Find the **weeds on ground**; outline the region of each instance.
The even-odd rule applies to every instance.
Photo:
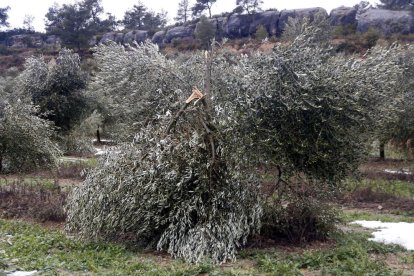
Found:
[[[90,243],[86,244],[80,241],[69,239],[64,235],[57,231],[46,230],[38,226],[15,222],[0,220],[0,246],[4,251],[0,257],[5,264],[7,270],[16,269],[29,270],[38,270],[43,275],[54,275],[61,274],[66,272],[104,275],[199,275],[207,273],[224,275],[226,273],[218,273],[218,267],[214,266],[207,262],[194,265],[189,264],[179,261],[168,260],[163,263],[143,257],[138,254],[128,250],[124,246],[106,243]],[[17,261],[15,264],[11,264],[11,260]],[[7,242],[5,236],[9,237]]]
[[[179,260],[172,260],[168,257],[158,256],[134,252],[121,245],[106,243],[84,243],[67,237],[58,231],[47,230],[38,226],[16,222],[0,220],[0,259],[4,270],[20,269],[25,270],[38,270],[43,275],[53,275],[65,273],[107,275],[256,275],[260,274],[269,275],[301,275],[306,272],[313,272],[324,275],[400,275],[400,273],[387,267],[384,261],[388,254],[394,254],[406,251],[399,246],[379,244],[368,240],[370,234],[360,233],[338,233],[333,238],[335,243],[321,249],[308,249],[292,248],[288,251],[279,249],[247,249],[240,252],[239,257],[253,261],[251,267],[241,270],[215,266],[207,261],[199,264],[189,264]],[[407,257],[407,262],[414,261],[414,257]]]
[[[343,233],[335,235],[336,244],[334,248],[321,250],[306,250],[300,253],[288,254],[281,252],[272,252],[261,253],[256,251],[251,257],[257,261],[257,267],[261,272],[270,273],[274,275],[301,275],[301,271],[306,270],[317,271],[324,275],[399,275],[400,272],[394,271],[387,267],[384,261],[386,254],[401,252],[406,250],[398,246],[380,244],[368,240],[370,234],[356,233]]]
[[[42,222],[49,221],[61,222],[65,220],[66,215],[62,207],[65,205],[67,196],[67,191],[62,190],[55,182],[54,184],[47,182],[34,184],[27,184],[17,180],[11,184],[0,186],[0,217],[7,218],[27,218]]]
[[[397,180],[365,179],[360,180],[352,179],[348,179],[345,183],[345,191],[349,193],[353,193],[364,190],[369,189],[374,192],[378,194],[382,194],[386,196],[396,197],[408,199],[414,199],[414,184],[409,182],[401,181]]]
[[[414,223],[414,217],[407,215],[404,214],[399,216],[393,215],[381,214],[377,214],[366,212],[344,212],[342,216],[344,222],[351,222],[357,220],[377,221],[386,222],[403,222]]]

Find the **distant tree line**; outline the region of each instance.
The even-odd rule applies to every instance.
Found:
[[[152,34],[163,28],[167,25],[167,11],[156,12],[147,8],[140,0],[130,9],[126,11],[122,20],[118,20],[110,13],[104,14],[104,10],[102,4],[102,0],[82,0],[73,4],[54,5],[50,7],[46,15],[46,32],[60,37],[64,46],[78,50],[88,48],[94,36],[122,28],[129,30],[139,29],[147,31]],[[190,0],[179,0],[177,13],[173,20],[179,23],[185,23],[192,19],[197,19],[204,15],[208,18],[212,18],[212,9],[217,0],[197,0],[192,5]],[[231,12],[236,13],[241,13],[252,14],[260,12],[263,4],[263,0],[235,0],[236,8]],[[398,10],[412,10],[414,0],[380,0],[378,7],[387,9]],[[34,31],[33,24],[34,17],[30,15],[26,15],[23,21],[23,28],[19,29],[17,33],[26,33]],[[8,12],[11,7],[0,8],[0,27],[9,27],[8,18]],[[209,26],[204,26],[205,31]],[[207,24],[205,19],[203,22]],[[208,33],[212,32],[207,30]]]

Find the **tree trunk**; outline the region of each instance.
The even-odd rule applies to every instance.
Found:
[[[381,160],[385,159],[385,143],[381,142],[380,143],[379,147],[380,153],[380,159],[383,159]]]
[[[99,143],[100,145],[101,141],[101,140],[99,128],[98,126],[96,133],[97,143]]]

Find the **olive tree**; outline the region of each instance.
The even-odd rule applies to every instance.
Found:
[[[58,164],[58,159],[61,154],[58,146],[53,140],[54,132],[53,125],[49,122],[36,116],[37,110],[31,105],[18,100],[15,102],[8,102],[2,97],[3,104],[0,107],[0,172],[20,172],[29,171],[40,168],[55,168]]]
[[[86,181],[72,193],[67,209],[68,213],[66,230],[80,233],[82,237],[89,239],[115,239],[126,235],[142,246],[166,250],[174,257],[181,257],[188,261],[198,262],[205,258],[210,258],[217,263],[235,259],[236,249],[246,242],[248,236],[259,230],[261,211],[258,192],[258,178],[241,155],[234,154],[234,147],[225,125],[221,125],[211,104],[214,93],[203,94],[194,88],[194,95],[184,102],[183,91],[192,91],[193,86],[202,85],[204,91],[212,91],[215,86],[207,85],[210,81],[204,69],[205,61],[198,55],[178,63],[165,59],[152,44],[145,44],[128,51],[121,46],[102,46],[101,51],[113,51],[112,58],[105,56],[116,67],[104,68],[114,70],[113,78],[107,79],[102,75],[93,82],[103,90],[120,93],[108,103],[125,105],[123,118],[136,121],[139,127],[132,143],[122,144],[104,157],[96,169],[88,174]],[[114,73],[122,68],[122,74]],[[111,110],[117,111],[114,104]]]
[[[191,72],[187,71],[188,75],[179,72],[185,66],[167,58],[159,52],[158,46],[149,43],[145,43],[136,47],[127,47],[113,43],[107,45],[101,45],[95,49],[95,59],[99,68],[88,88],[88,94],[99,101],[101,112],[105,118],[106,128],[112,130],[112,137],[120,141],[130,141],[138,130],[153,120],[160,114],[164,114],[170,109],[176,110],[178,106],[173,107],[170,103],[176,103],[179,95],[184,91],[191,91]]]
[[[54,122],[61,132],[69,131],[74,125],[78,124],[80,120],[88,110],[88,102],[82,91],[86,87],[87,81],[87,76],[81,69],[79,56],[71,51],[63,48],[59,53],[58,57],[48,63],[42,56],[28,58],[25,64],[25,68],[20,77],[20,82],[19,86],[23,93],[29,96],[34,104],[39,107],[40,112],[49,120]]]

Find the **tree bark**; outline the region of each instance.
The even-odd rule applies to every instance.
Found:
[[[379,147],[380,153],[380,159],[384,160],[385,158],[385,143],[381,142],[380,143]]]
[[[98,126],[96,133],[97,143],[99,143],[100,145],[101,141],[101,140],[99,128]]]

